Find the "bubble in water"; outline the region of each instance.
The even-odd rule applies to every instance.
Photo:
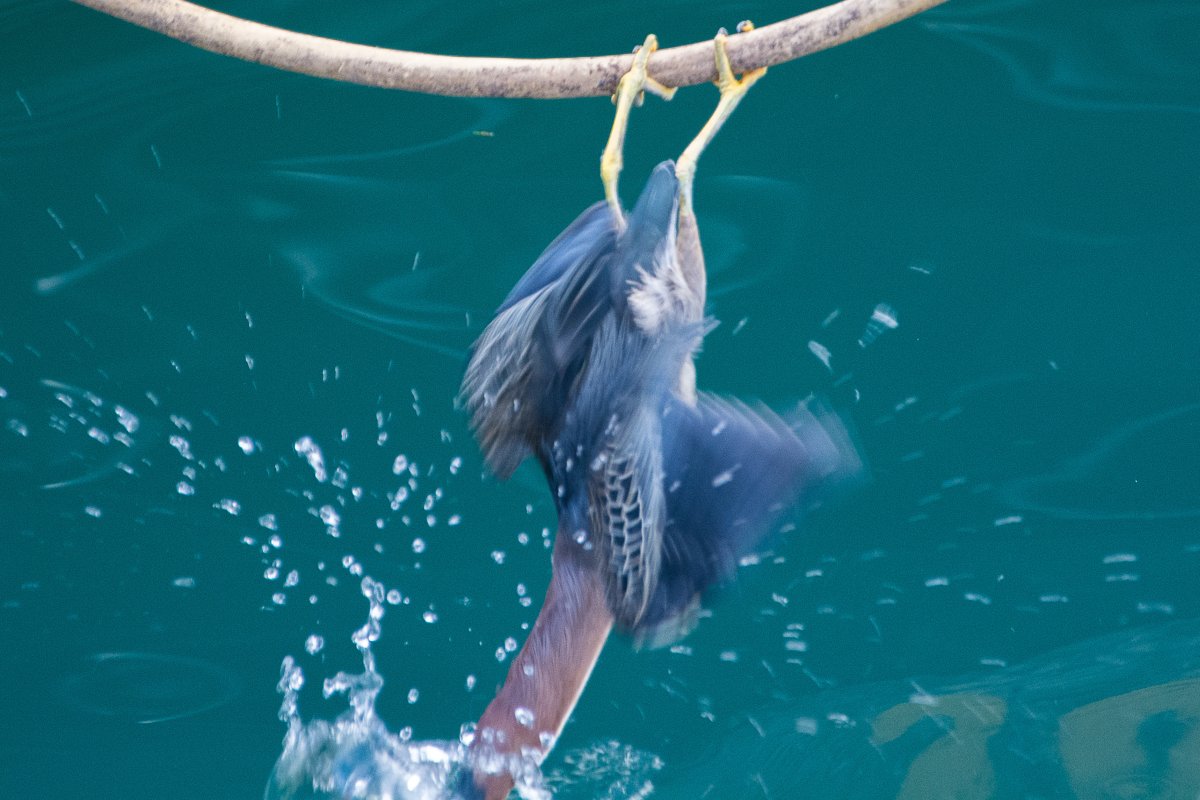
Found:
[[[436,613],[432,610],[427,610],[422,614],[422,618],[426,623],[431,624],[438,622],[438,617]]]
[[[238,439],[238,445],[244,454],[249,455],[255,450],[255,441],[248,436],[243,436]]]
[[[419,697],[419,690],[415,688],[411,688],[408,693],[407,698],[409,704],[414,704],[418,701]]]
[[[322,650],[325,644],[323,636],[312,634],[307,637],[305,641],[305,649],[310,655],[314,655]]]
[[[527,728],[531,728],[535,720],[535,714],[529,709],[519,705],[514,711],[514,717],[518,723]]]
[[[402,454],[395,457],[393,464],[393,473],[396,475],[400,475],[408,470],[409,464],[407,457]]]
[[[426,543],[422,538],[418,537],[413,539],[412,544],[412,549],[414,553],[419,554],[423,553],[426,548]]]

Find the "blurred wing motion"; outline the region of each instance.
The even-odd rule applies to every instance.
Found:
[[[663,443],[667,512],[657,590],[634,636],[639,645],[657,647],[673,642],[694,628],[701,592],[733,575],[740,558],[756,548],[797,501],[813,504],[834,489],[862,478],[864,467],[843,418],[819,401],[810,398],[785,420],[765,407],[752,408],[743,403],[702,393],[695,408],[673,398],[667,404],[663,419]]]

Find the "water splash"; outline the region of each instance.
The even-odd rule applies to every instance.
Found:
[[[366,575],[359,585],[369,604],[368,621],[350,636],[362,658],[363,672],[354,674],[341,671],[322,683],[325,698],[344,693],[350,707],[333,721],[315,719],[304,723],[299,711],[299,694],[305,683],[303,671],[290,655],[283,660],[278,690],[283,696],[279,716],[287,726],[282,753],[277,761],[264,792],[264,800],[432,800],[454,796],[453,788],[464,770],[492,772],[507,771],[517,777],[517,792],[531,800],[549,800],[538,765],[531,759],[491,752],[485,747],[469,750],[475,736],[471,725],[462,726],[459,741],[412,741],[410,727],[393,734],[376,714],[376,700],[385,683],[377,668],[372,647],[381,634],[388,593],[383,584]]]

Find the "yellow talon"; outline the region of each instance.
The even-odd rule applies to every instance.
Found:
[[[647,90],[666,100],[670,100],[676,90],[661,83],[648,75],[648,60],[658,46],[657,38],[651,33],[636,52],[630,70],[619,81],[613,99],[616,110],[610,135],[601,159],[601,176],[605,191],[605,197],[619,225],[623,225],[624,219],[617,190],[619,175],[623,166],[623,148],[630,110],[635,104],[640,106]]]

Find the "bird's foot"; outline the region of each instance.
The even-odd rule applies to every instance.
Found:
[[[657,39],[652,33],[646,39],[643,45],[636,50],[631,68],[619,81],[612,99],[616,109],[612,129],[601,159],[601,176],[607,201],[619,223],[624,219],[617,188],[620,173],[623,166],[623,148],[630,110],[633,106],[642,104],[645,92],[649,91],[666,100],[670,100],[676,90],[663,84],[648,75],[648,60],[658,46]]]

